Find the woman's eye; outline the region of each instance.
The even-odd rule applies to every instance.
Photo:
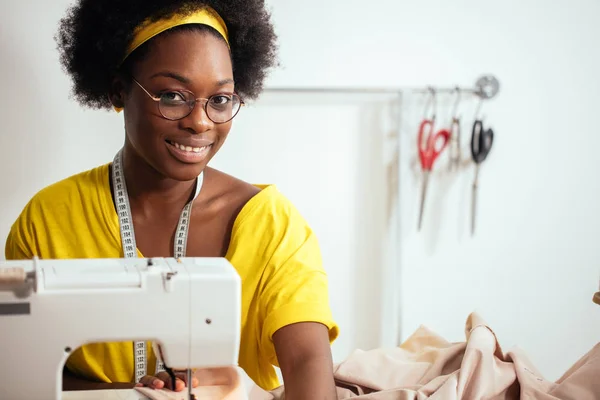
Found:
[[[221,106],[225,105],[231,101],[231,97],[229,96],[223,95],[219,95],[217,96],[213,96],[211,99],[211,103],[214,105]]]
[[[161,101],[171,104],[179,104],[184,103],[186,102],[186,98],[180,93],[176,92],[166,92],[161,94]]]

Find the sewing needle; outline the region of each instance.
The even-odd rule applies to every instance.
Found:
[[[187,376],[188,394],[188,399],[191,400],[196,400],[195,396],[192,392],[192,378],[191,369],[188,368],[187,371]]]

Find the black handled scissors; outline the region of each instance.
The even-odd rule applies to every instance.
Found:
[[[472,192],[471,226],[471,232],[473,235],[475,228],[476,204],[479,169],[480,165],[486,160],[492,147],[494,137],[494,133],[492,129],[484,129],[482,120],[476,119],[473,125],[471,143],[471,152],[472,158],[475,164],[475,175],[473,183]]]

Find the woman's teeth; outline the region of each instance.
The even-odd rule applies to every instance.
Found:
[[[189,152],[193,152],[198,153],[208,148],[210,146],[197,147],[185,146],[175,142],[170,142],[172,145],[180,150]]]

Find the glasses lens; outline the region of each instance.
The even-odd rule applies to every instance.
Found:
[[[224,123],[233,119],[240,109],[241,101],[238,95],[232,94],[233,95],[226,94],[228,95],[216,95],[209,98],[206,109],[209,117],[214,123]]]
[[[168,92],[161,94],[159,105],[160,111],[165,118],[176,120],[186,117],[191,111],[193,102],[191,101],[192,95],[184,92]]]
[[[195,102],[193,94],[185,92],[169,92],[161,94],[159,108],[161,113],[166,119],[177,120],[187,117],[195,106],[200,104]],[[209,98],[206,105],[206,111],[209,118],[215,123],[224,123],[229,121],[234,118],[240,109],[241,105],[241,100],[239,96],[235,94],[228,95],[215,95]]]

